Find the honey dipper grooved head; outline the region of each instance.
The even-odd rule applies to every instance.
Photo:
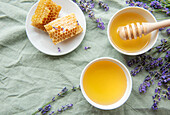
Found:
[[[139,22],[135,23],[136,24],[132,23],[128,25],[119,27],[118,29],[118,33],[122,40],[129,40],[136,39],[138,37],[142,37],[142,34],[144,34],[144,29],[142,25],[141,26]]]
[[[125,27],[119,27],[117,31],[119,35],[121,38],[121,39],[126,40],[126,34],[124,28]]]

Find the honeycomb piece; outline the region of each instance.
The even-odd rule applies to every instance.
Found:
[[[61,9],[61,6],[58,5],[51,0],[40,0],[38,4],[37,8],[34,15],[32,17],[31,22],[32,20],[32,25],[44,31],[46,31],[44,27],[44,25],[45,25],[54,20],[57,18]]]
[[[64,17],[60,18],[59,18],[51,22],[46,25],[45,24],[45,28],[48,33],[54,44],[56,44],[63,41],[76,35],[82,32],[83,30],[83,29],[79,24],[76,18],[74,13],[72,13]]]

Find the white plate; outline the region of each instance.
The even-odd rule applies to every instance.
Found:
[[[71,38],[60,43],[56,45],[54,45],[48,34],[48,33],[45,32],[32,26],[31,23],[31,19],[38,5],[38,3],[35,3],[30,10],[27,16],[26,21],[26,32],[28,37],[30,41],[33,45],[35,47],[40,51],[46,54],[56,56],[63,55],[68,53],[72,51],[78,47],[82,41],[84,37],[86,30],[86,22],[85,17],[83,13],[79,7],[73,2],[69,0],[52,0],[56,3],[62,7],[61,12],[60,10],[59,18],[67,15],[71,13],[75,13],[76,17],[83,29],[83,32]],[[61,50],[61,52],[58,52],[58,46]]]

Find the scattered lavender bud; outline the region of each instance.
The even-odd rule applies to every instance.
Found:
[[[85,50],[87,50],[91,48],[92,47],[87,46],[89,47],[84,47]]]
[[[62,27],[63,33],[65,32],[64,27]]]
[[[54,29],[57,30],[59,29],[53,26]]]
[[[61,50],[59,46],[58,48],[58,52],[61,52]]]
[[[77,21],[77,25],[79,25],[78,19]]]

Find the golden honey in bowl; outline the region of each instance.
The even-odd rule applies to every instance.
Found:
[[[127,86],[127,79],[125,74],[121,67],[115,63],[110,61],[102,60],[104,61],[99,61],[95,62],[89,66],[86,70],[84,74],[83,81],[83,87],[86,94],[92,101],[98,104],[103,105],[109,105],[113,104],[118,101],[122,98],[126,90]]]
[[[121,26],[125,26],[129,24],[139,22],[141,24],[143,22],[147,22],[147,21],[142,15],[132,12],[126,12],[121,14],[116,17],[115,18],[112,22],[110,28],[110,36],[113,43],[116,46],[120,49],[126,52],[132,53],[135,52],[139,51],[143,49],[149,44],[151,36],[151,34],[145,35],[147,36],[143,36],[140,38],[138,37],[137,39],[129,40],[122,40],[119,35],[117,29]]]

